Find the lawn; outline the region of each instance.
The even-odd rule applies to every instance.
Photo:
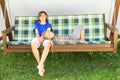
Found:
[[[88,52],[81,53],[49,53],[48,57],[45,63],[45,67],[46,73],[45,71],[45,76],[41,77],[38,75],[38,71],[36,67],[37,65],[37,63],[32,53],[11,53],[5,56],[4,57],[3,52],[4,51],[0,50],[0,80],[120,80],[120,47],[118,50],[118,54],[116,54],[116,55],[109,52],[96,52],[92,53]]]

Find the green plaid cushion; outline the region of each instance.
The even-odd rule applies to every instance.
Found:
[[[108,41],[104,41],[106,40],[102,41],[86,41],[74,42],[54,42],[54,44],[110,44],[112,42]]]
[[[112,42],[108,41],[104,41],[106,40],[102,41],[86,41],[74,42],[54,42],[54,46],[56,44],[110,44]],[[30,45],[31,43],[32,42],[24,41],[10,41],[9,40],[8,45]]]
[[[56,35],[67,36],[71,34],[74,28],[75,27],[81,25],[83,25],[85,28],[85,40],[88,41],[105,41],[104,38],[104,18],[103,14],[83,14],[85,15],[81,14],[83,15],[79,15],[65,16],[49,16],[49,21],[52,25],[53,29],[53,31],[55,34]],[[37,17],[35,16],[30,17],[28,16],[17,16],[15,19],[15,24],[14,39],[17,41],[28,41],[28,42],[32,40],[35,36],[35,33],[33,32],[34,24],[38,22]]]
[[[35,37],[35,33],[33,31],[34,25],[37,21],[38,23],[37,18],[38,17],[30,17],[26,16],[28,17],[22,16],[18,16],[16,17],[15,18],[15,28],[14,35],[14,39],[19,41],[23,40],[24,41],[30,41]]]
[[[74,28],[74,27],[82,25],[85,27],[85,40],[90,41],[95,40],[100,41],[104,40],[104,18],[103,14],[84,14],[86,15],[82,15],[66,16],[50,16],[49,18],[49,22],[52,23],[53,28],[55,35],[67,36],[71,34]]]
[[[30,45],[31,43],[32,42],[24,41],[10,41],[6,44],[11,45]]]

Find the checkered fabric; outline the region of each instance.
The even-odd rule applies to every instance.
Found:
[[[104,40],[104,18],[103,14],[91,14],[93,15],[89,14],[84,14],[86,15],[80,15],[74,16],[76,15],[72,16],[50,16],[49,18],[49,22],[52,23],[53,28],[55,35],[67,36],[71,34],[74,28],[77,26],[83,25],[85,28],[85,40],[90,41],[96,40],[94,41],[100,41]]]
[[[109,43],[111,42],[107,42],[104,38],[104,18],[103,14],[83,14],[81,15],[62,16],[49,16],[49,23],[53,24],[52,25],[53,31],[57,37],[57,35],[61,36],[67,36],[71,34],[73,30],[76,26],[80,26],[81,25],[85,27],[85,40],[89,42],[83,42],[86,43]],[[38,22],[37,17],[35,16],[29,17],[31,16],[19,16],[15,17],[15,25],[14,38],[16,40],[8,44],[28,44],[35,36],[35,33],[33,32],[34,24]],[[78,44],[77,42],[75,43],[70,43],[73,44]],[[62,43],[65,44],[67,43]],[[28,43],[26,43],[27,41]]]
[[[15,17],[15,25],[14,38],[16,41],[31,41],[35,36],[35,34],[33,30],[34,26],[34,24],[38,22],[37,19],[37,17],[30,17],[26,16],[28,17],[24,16],[19,16]]]
[[[104,41],[106,40],[102,41],[84,41],[70,42],[56,42],[56,40],[53,44],[55,45],[56,44],[110,44],[112,42],[108,41]],[[30,45],[31,42],[23,41],[12,41],[8,42],[8,45]]]
[[[110,44],[110,41],[104,41],[106,40],[102,41],[82,41],[70,42],[54,42],[54,44]]]

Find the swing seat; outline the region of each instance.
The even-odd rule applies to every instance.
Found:
[[[83,25],[85,28],[85,41],[69,42],[60,42],[54,41],[53,49],[52,47],[50,50],[50,52],[87,52],[98,52],[96,51],[103,52],[111,52],[116,53],[117,51],[117,38],[118,30],[115,28],[105,23],[105,21],[104,14],[81,14],[79,15],[75,15],[57,16],[49,16],[49,23],[53,24],[52,25],[53,31],[56,37],[57,36],[67,36],[71,34],[73,30],[76,26]],[[13,27],[11,27],[6,30],[2,31],[3,43],[4,50],[4,54],[6,54],[9,52],[32,52],[30,44],[31,44],[31,40],[35,37],[35,33],[33,32],[34,24],[38,22],[37,17],[35,16],[16,16],[15,19],[15,26]],[[11,33],[13,30],[14,35],[13,38],[15,38],[11,41],[7,41],[7,34]],[[111,30],[110,31],[112,34],[111,38],[107,37],[107,30]],[[40,46],[39,51],[42,51],[43,49],[43,47],[41,47]]]

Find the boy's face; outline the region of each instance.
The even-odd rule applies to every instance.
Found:
[[[39,18],[41,21],[46,21],[47,16],[46,16],[43,12]]]

